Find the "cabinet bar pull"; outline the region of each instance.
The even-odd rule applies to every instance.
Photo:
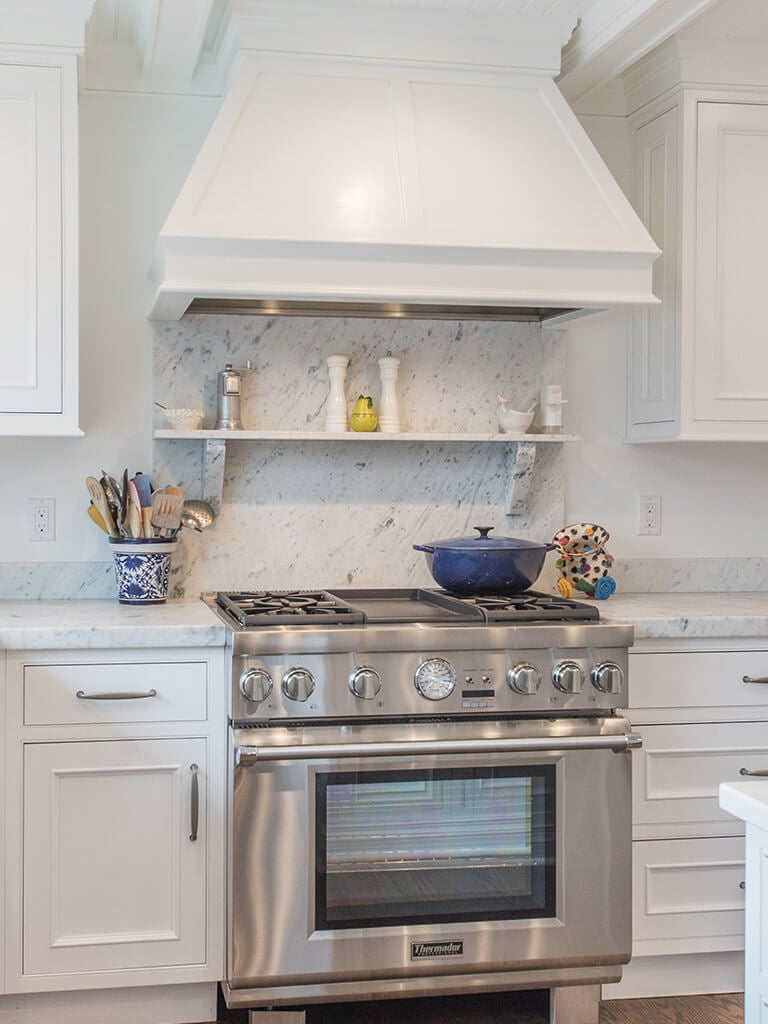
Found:
[[[154,688],[146,692],[124,692],[102,693],[87,694],[82,690],[75,691],[77,699],[92,700],[122,700],[143,699],[157,696],[157,692]]]
[[[743,767],[739,770],[739,774],[743,776],[764,777],[768,777],[768,769],[758,770],[751,770]]]
[[[190,770],[192,774],[191,785],[191,806],[190,810],[191,816],[191,832],[189,836],[190,841],[196,841],[198,837],[199,803],[198,765],[194,763],[190,765]]]
[[[760,684],[768,684],[768,677],[751,677],[745,674],[742,681],[745,683]]]

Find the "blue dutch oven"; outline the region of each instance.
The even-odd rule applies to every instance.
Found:
[[[413,544],[414,549],[425,553],[429,571],[438,585],[447,590],[462,594],[517,594],[529,589],[541,572],[547,552],[556,548],[554,543],[539,544],[527,540],[489,535],[493,527],[474,527],[478,532],[478,536],[447,539],[424,545]]]

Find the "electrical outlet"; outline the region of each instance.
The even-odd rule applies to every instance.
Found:
[[[639,495],[637,499],[637,535],[661,535],[661,495]]]
[[[30,534],[29,539],[33,541],[53,541],[55,537],[55,499],[29,498],[28,503],[28,519]]]

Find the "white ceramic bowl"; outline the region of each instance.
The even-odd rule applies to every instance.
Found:
[[[165,415],[172,429],[183,431],[184,430],[197,430],[202,426],[204,411],[190,408],[170,408],[165,410]]]
[[[501,431],[507,433],[525,433],[531,425],[534,417],[535,410],[522,412],[507,408],[500,404],[497,411],[499,424]]]

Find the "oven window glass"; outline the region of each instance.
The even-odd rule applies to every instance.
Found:
[[[316,928],[321,930],[398,924],[552,917],[555,913],[555,769],[552,764],[517,768],[448,769],[327,773],[316,775]]]

